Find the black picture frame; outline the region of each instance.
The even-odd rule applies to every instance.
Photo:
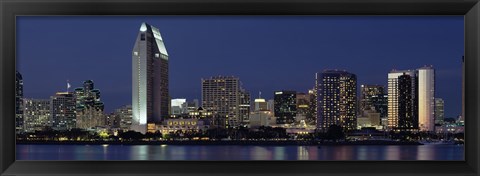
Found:
[[[479,82],[480,76],[478,71],[480,55],[480,7],[479,0],[154,0],[14,0],[0,0],[0,11],[1,15],[0,28],[1,37],[0,50],[1,57],[0,62],[0,169],[1,175],[183,175],[290,175],[433,175],[440,176],[447,175],[456,175],[468,176],[479,175],[480,142],[479,127]],[[465,15],[465,84],[464,88],[465,96],[465,161],[67,161],[15,161],[15,96],[15,18],[22,15]]]

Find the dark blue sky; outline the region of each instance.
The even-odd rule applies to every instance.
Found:
[[[183,97],[190,99],[201,97],[201,78],[220,75],[231,75],[238,76],[247,90],[256,98],[260,90],[264,98],[272,98],[274,90],[288,89],[306,92],[314,86],[316,72],[326,69],[344,69],[357,75],[359,84],[381,84],[386,85],[388,72],[392,69],[414,69],[427,65],[433,65],[436,70],[436,96],[444,98],[446,118],[461,114],[461,60],[464,50],[464,27],[463,16],[446,16],[442,17],[414,16],[197,16],[73,17],[51,17],[17,17],[17,65],[24,78],[24,90],[26,98],[48,98],[56,92],[66,90],[66,80],[70,80],[72,89],[81,85],[84,80],[93,79],[96,88],[100,89],[107,112],[126,104],[131,104],[131,54],[138,31],[143,21],[159,28],[170,56],[170,93],[173,99]]]

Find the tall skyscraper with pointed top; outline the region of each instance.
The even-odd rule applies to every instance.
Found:
[[[164,44],[163,39],[158,29],[146,23],[142,23],[133,49],[132,56],[132,124],[131,129],[142,133],[147,133],[147,124],[152,124],[161,123],[164,118],[168,117],[169,107],[169,95],[168,54]]]

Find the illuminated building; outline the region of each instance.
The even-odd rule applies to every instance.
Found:
[[[309,112],[307,114],[306,118],[307,122],[312,123],[310,124],[314,124],[316,123],[317,111],[317,98],[316,89],[314,88],[315,89],[311,89],[308,91],[309,101]]]
[[[125,105],[127,106],[123,106],[117,109],[115,109],[114,113],[119,119],[119,128],[125,131],[130,130],[132,123],[132,106],[130,105]]]
[[[265,99],[259,98],[257,99],[255,99],[254,102],[254,111],[267,110],[268,110],[267,105],[267,101],[266,103]]]
[[[76,107],[76,103],[74,94],[70,92],[57,92],[56,95],[52,96],[51,95],[50,102],[51,107],[50,112],[50,121],[52,125],[52,128],[56,130],[69,130],[76,127],[76,112],[75,114]]]
[[[367,111],[372,110],[375,112],[380,113],[380,118],[387,117],[388,102],[387,95],[387,94],[385,90],[385,87],[380,85],[361,85],[360,88],[361,88],[360,93],[360,103],[359,110],[361,114],[362,114]]]
[[[24,111],[25,127],[25,131],[28,132],[40,131],[44,129],[45,127],[49,126],[50,110],[50,100],[48,99],[24,99]]]
[[[346,131],[352,130],[356,129],[357,105],[357,80],[356,75],[345,71],[333,70],[326,70],[316,74],[317,98],[317,128],[321,131],[326,132],[331,125],[337,125],[341,127]]]
[[[240,95],[239,116],[240,115],[241,122],[244,124],[248,123],[249,119],[250,109],[250,95],[247,91],[243,90],[241,90]]]
[[[231,76],[217,76],[206,79],[202,79],[202,107],[209,112],[210,112],[216,117],[225,117],[227,126],[236,126],[240,125],[245,118],[248,118],[248,112],[244,109],[248,108],[240,105],[246,105],[247,100],[250,101],[246,91],[240,86],[241,82],[240,82],[239,78]],[[245,117],[245,111],[247,115]]]
[[[75,88],[74,92],[76,103],[76,128],[87,129],[105,125],[105,117],[103,113],[104,107],[104,103],[100,99],[100,90],[94,88],[94,84],[92,80],[87,80],[83,82],[83,87]]]
[[[388,75],[388,129],[409,130],[413,130],[418,129],[418,79],[416,71],[412,70],[392,70]]]
[[[273,115],[273,113],[267,110],[261,110],[252,112],[251,113],[249,117],[249,128],[257,128],[261,126],[271,126],[276,125],[276,119]]]
[[[289,91],[283,90],[285,91],[275,91],[274,94],[274,115],[276,118],[277,124],[290,124],[295,122],[297,111],[296,92],[294,91]]]
[[[297,105],[296,121],[298,122],[301,120],[306,120],[307,116],[310,111],[310,99],[309,94],[298,92],[296,95],[296,107]]]
[[[17,133],[21,132],[25,129],[24,128],[23,106],[23,78],[21,74],[17,71],[16,73],[15,88],[16,88],[15,93],[15,100],[16,102],[15,111],[16,127],[15,125],[16,131]]]
[[[444,100],[441,98],[435,98],[435,123],[438,124],[442,124],[444,120]]]
[[[434,69],[430,66],[428,67],[423,67],[416,70],[405,70],[401,71],[393,70],[388,75],[388,128],[392,129],[405,130],[435,131],[434,127],[435,111],[435,76]]]
[[[417,70],[418,74],[418,104],[419,102],[418,108],[419,126],[419,130],[424,131],[435,131],[435,121],[434,123],[435,115],[435,72],[432,66],[425,66]]]
[[[142,133],[146,133],[147,127],[147,123],[153,124],[162,122],[164,118],[168,117],[170,98],[169,100],[168,63],[169,58],[161,35],[158,29],[146,23],[142,23],[132,53],[132,112],[133,116],[131,129]]]
[[[178,98],[179,99],[172,99],[171,102],[171,115],[178,115],[187,113],[187,108],[186,99],[182,99]]]

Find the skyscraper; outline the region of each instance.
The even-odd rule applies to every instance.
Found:
[[[321,131],[326,132],[331,125],[337,125],[341,127],[346,131],[356,129],[357,105],[357,80],[356,75],[345,71],[333,70],[327,70],[316,74],[317,100],[317,128]]]
[[[404,71],[392,70],[388,75],[388,125],[389,129],[407,130],[434,131],[435,107],[435,78],[434,69],[430,66],[428,67],[423,67],[416,70],[402,70]]]
[[[274,94],[274,115],[276,119],[277,124],[290,124],[295,122],[295,120],[297,112],[296,91],[290,91],[285,90],[281,91],[275,91]]]
[[[418,80],[417,74],[415,70],[392,70],[388,75],[388,128],[390,129],[411,130],[418,128]]]
[[[432,66],[426,66],[418,69],[418,98],[418,104],[419,118],[419,130],[424,131],[434,131],[435,123],[434,121],[435,117],[435,72]]]
[[[435,98],[435,123],[438,124],[442,124],[444,120],[444,100],[441,98]]]
[[[239,112],[240,118],[242,123],[245,124],[249,122],[250,108],[250,93],[243,89],[242,89],[240,93],[240,99]]]
[[[147,130],[147,124],[154,124],[161,123],[164,118],[168,117],[170,99],[169,96],[168,61],[169,57],[163,41],[163,39],[158,29],[146,23],[142,23],[132,53],[132,112],[133,116],[132,123],[132,129],[145,134]]]
[[[44,129],[45,127],[50,126],[49,122],[50,116],[50,100],[48,99],[24,99],[24,107],[25,131],[29,132],[33,132],[37,130],[40,131]]]
[[[383,118],[383,117],[387,117],[387,112],[388,106],[387,93],[384,86],[380,85],[361,85],[360,98],[360,102],[359,111],[363,116],[363,113],[368,111],[373,112],[380,113],[380,117]]]
[[[202,79],[202,106],[206,111],[211,112],[213,116],[224,117],[226,118],[226,126],[237,126],[244,120],[244,116],[242,116],[241,106],[240,105],[245,103],[248,97],[249,102],[249,96],[250,95],[246,96],[246,91],[241,87],[239,78],[231,76],[217,76],[207,79]]]
[[[130,130],[132,123],[132,107],[131,105],[127,105],[119,108],[114,111],[115,116],[119,116],[118,117],[120,120],[119,124],[120,128],[121,129],[125,131]]]
[[[76,103],[74,94],[70,92],[58,92],[58,93],[50,98],[50,114],[50,121],[52,124],[52,128],[56,130],[69,130],[76,127],[76,115],[75,111],[76,107]]]
[[[91,80],[87,80],[83,82],[83,87],[76,88],[74,92],[76,103],[76,127],[78,128],[85,129],[92,128],[105,125],[105,117],[103,113],[104,107],[104,103],[100,99],[100,90],[94,88],[94,82]]]
[[[15,92],[15,96],[16,104],[15,108],[16,132],[18,133],[23,131],[24,130],[24,126],[23,107],[23,78],[21,74],[17,71],[16,74],[15,88],[16,88]]]

